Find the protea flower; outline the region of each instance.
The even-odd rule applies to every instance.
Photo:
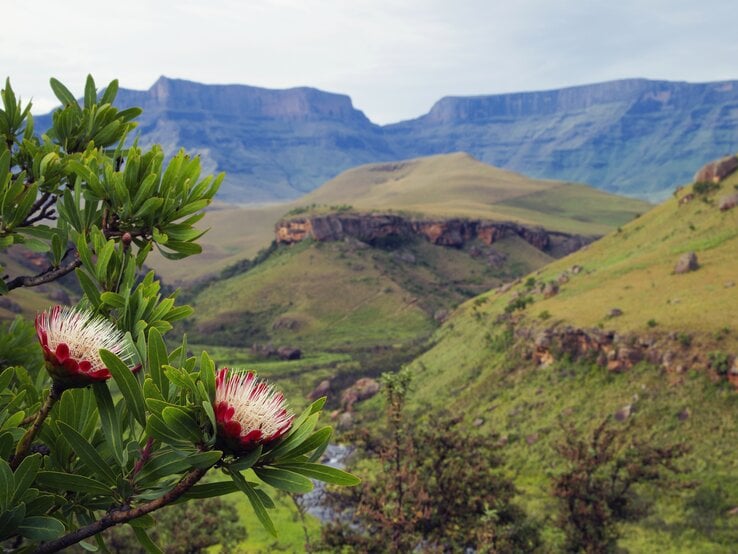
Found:
[[[216,374],[215,412],[219,447],[238,455],[244,454],[261,444],[267,445],[284,435],[291,427],[294,415],[288,412],[283,395],[265,382],[257,379],[253,372],[240,373],[232,372],[227,368],[222,368]]]
[[[35,328],[44,353],[47,368],[56,386],[62,389],[86,386],[94,382],[107,380],[112,376],[101,359],[99,352],[103,348],[115,354],[128,365],[132,354],[124,345],[124,336],[111,322],[104,318],[85,311],[68,307],[56,306],[39,314],[35,317]]]

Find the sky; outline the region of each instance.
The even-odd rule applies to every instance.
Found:
[[[16,94],[33,100],[35,113],[45,113],[57,104],[47,82],[53,75],[81,97],[86,74],[91,73],[100,87],[116,77],[124,88],[148,89],[160,75],[214,84],[245,84],[270,88],[307,86],[350,95],[355,106],[376,123],[390,123],[423,115],[440,97],[540,90],[633,77],[699,82],[738,79],[738,40],[733,32],[734,4],[727,0],[176,0],[129,0],[116,3],[84,0],[1,0],[3,27],[0,37],[0,77],[9,77]]]

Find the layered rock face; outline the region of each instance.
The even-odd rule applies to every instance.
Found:
[[[541,228],[531,228],[511,222],[500,222],[456,219],[440,220],[410,219],[392,214],[329,214],[280,220],[275,227],[275,239],[277,243],[290,244],[309,238],[318,241],[337,241],[351,238],[370,244],[392,239],[405,240],[415,237],[421,237],[436,245],[460,248],[472,240],[478,240],[488,246],[505,237],[519,236],[539,250],[556,255],[564,255],[572,252],[591,242],[594,238],[547,231]]]

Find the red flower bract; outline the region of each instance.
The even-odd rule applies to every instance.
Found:
[[[244,454],[261,444],[268,444],[283,436],[291,427],[294,415],[288,412],[283,395],[265,382],[258,380],[253,372],[238,373],[224,368],[217,372],[216,379],[215,412],[219,447],[238,455]]]
[[[126,363],[130,363],[130,353],[124,346],[124,335],[108,320],[88,312],[67,307],[57,306],[37,315],[35,319],[36,332],[44,354],[48,371],[55,383],[63,388],[83,387],[97,381],[104,381],[112,376],[100,358],[99,350],[105,349],[114,353]]]

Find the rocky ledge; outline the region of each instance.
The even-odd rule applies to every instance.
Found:
[[[309,238],[318,241],[337,241],[351,238],[371,244],[394,239],[407,239],[421,237],[436,245],[459,248],[474,240],[490,245],[503,238],[518,236],[540,250],[558,257],[575,251],[598,238],[548,231],[539,227],[528,227],[512,222],[459,219],[412,219],[393,214],[351,214],[318,215],[280,220],[275,227],[275,239],[277,243],[292,244]]]

